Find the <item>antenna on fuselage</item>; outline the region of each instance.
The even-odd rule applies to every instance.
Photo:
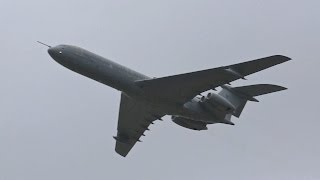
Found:
[[[39,43],[50,48],[51,48],[51,46],[42,42],[38,41],[37,42]]]

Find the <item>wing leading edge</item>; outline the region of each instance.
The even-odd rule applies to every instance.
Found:
[[[257,72],[285,62],[291,60],[288,57],[280,55],[272,56],[254,60],[232,65],[188,73],[165,77],[148,80],[136,81],[136,84],[141,87],[148,96],[152,97],[156,97],[160,100],[168,102],[183,104],[202,92],[212,89],[239,79],[245,79],[245,76],[252,74]]]

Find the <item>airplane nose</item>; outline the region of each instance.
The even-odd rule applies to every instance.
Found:
[[[56,53],[56,48],[54,47],[50,47],[48,50],[49,55],[50,55],[53,59]]]
[[[60,54],[61,56],[62,52],[62,51],[60,47],[54,46],[56,47],[50,47],[48,50],[49,55],[54,59],[58,58]]]

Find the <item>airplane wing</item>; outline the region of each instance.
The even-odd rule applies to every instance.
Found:
[[[227,84],[238,79],[245,79],[245,75],[246,76],[290,60],[290,58],[280,55],[272,56],[254,60],[237,64],[210,69],[194,72],[153,79],[147,80],[136,81],[136,84],[141,87],[148,96],[157,98],[158,101],[170,102],[179,104],[183,104],[202,92],[218,87],[222,85]]]
[[[149,130],[148,128],[151,123],[152,125],[154,120],[161,119],[165,114],[158,113],[154,110],[148,106],[140,102],[136,101],[132,99],[128,96],[122,92],[121,99],[119,115],[118,124],[117,131],[118,129],[117,136],[113,138],[117,139],[116,140],[116,144],[115,151],[119,154],[124,157],[128,154],[137,141],[142,142],[139,140],[141,136],[144,136],[144,131]]]

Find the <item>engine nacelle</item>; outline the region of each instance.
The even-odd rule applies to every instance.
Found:
[[[196,121],[189,119],[181,117],[172,116],[172,121],[177,124],[183,127],[194,130],[206,130],[208,129],[206,125],[207,125],[206,123],[198,121]]]
[[[229,101],[223,97],[217,94],[213,93],[208,93],[207,97],[203,99],[202,98],[202,103],[207,103],[211,105],[215,108],[221,111],[232,112],[236,109],[234,105]]]

